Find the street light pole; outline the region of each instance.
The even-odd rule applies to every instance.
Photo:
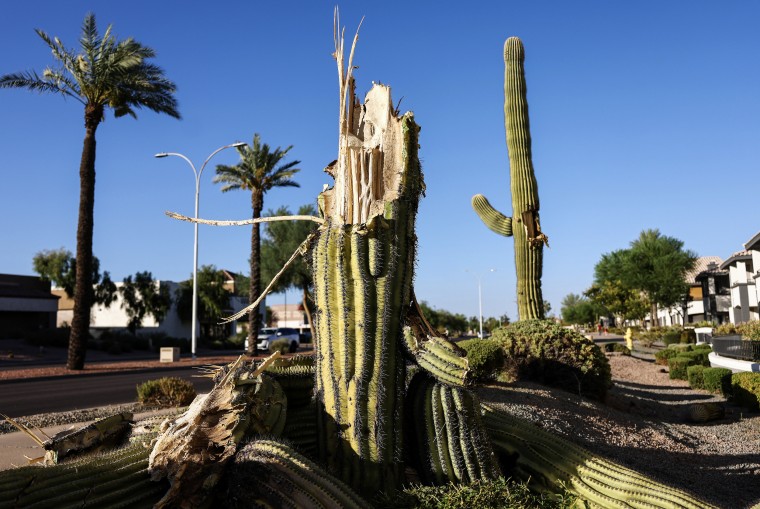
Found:
[[[482,301],[482,297],[481,280],[482,274],[477,274],[473,272],[468,269],[465,270],[477,278],[478,286],[479,310],[479,338],[483,339],[483,324]],[[487,272],[495,272],[497,269],[492,268]]]
[[[197,281],[198,259],[198,225],[197,220],[199,216],[199,205],[200,179],[203,171],[210,159],[219,152],[227,148],[244,146],[245,142],[237,142],[235,143],[226,145],[217,149],[208,156],[198,171],[190,159],[181,153],[167,152],[158,153],[153,157],[160,158],[171,156],[180,157],[189,164],[195,176],[195,193],[194,216],[195,220],[194,225],[193,269],[192,323],[191,330],[191,354],[193,359],[196,359],[197,332],[197,306],[198,302]]]

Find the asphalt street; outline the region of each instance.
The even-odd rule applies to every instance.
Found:
[[[166,376],[178,377],[191,381],[199,393],[206,392],[211,389],[212,384],[210,379],[197,377],[199,370],[192,368],[179,370],[143,372],[127,372],[91,375],[74,375],[44,379],[10,380],[0,382],[0,413],[14,417],[99,407],[136,401],[136,386],[146,381]]]

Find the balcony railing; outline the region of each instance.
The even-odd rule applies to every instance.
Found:
[[[712,348],[714,353],[724,357],[729,357],[741,360],[756,362],[760,362],[760,341],[744,340],[738,335],[712,337]]]

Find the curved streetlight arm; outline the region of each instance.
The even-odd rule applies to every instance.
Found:
[[[197,221],[199,212],[199,204],[200,178],[204,168],[212,157],[222,150],[233,147],[239,147],[246,144],[242,142],[236,142],[232,144],[225,145],[217,149],[208,156],[198,171],[190,159],[181,153],[169,152],[164,152],[155,154],[155,158],[162,158],[170,156],[175,156],[184,159],[190,166],[194,173],[195,179],[195,212],[194,217],[196,220],[194,227],[193,264],[193,289],[191,339],[191,350],[192,358],[196,359],[197,328],[197,317],[198,293],[197,282],[198,260],[198,225]]]

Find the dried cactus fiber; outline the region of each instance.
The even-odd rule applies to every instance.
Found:
[[[653,508],[706,508],[713,507],[684,492],[657,482],[631,470],[592,454],[581,447],[509,414],[497,411],[486,405],[482,405],[484,412],[483,421],[497,456],[516,463],[515,470],[504,474],[516,475],[528,481],[534,488],[548,490],[556,492],[564,487],[588,502],[593,507],[616,508],[646,507]]]
[[[687,421],[695,423],[703,423],[724,418],[726,413],[725,405],[721,403],[695,403],[687,406],[685,414]]]
[[[145,433],[132,440],[123,448],[110,452],[84,457],[53,466],[29,466],[0,472],[0,509],[16,508],[51,507],[58,509],[127,507],[132,508],[152,508],[169,487],[166,481],[156,482],[151,480],[147,469],[151,440],[156,437],[156,433]]]
[[[450,482],[468,483],[476,480],[495,479],[501,474],[480,417],[480,403],[477,397],[467,389],[436,383],[428,374],[420,372],[414,376],[407,391],[406,408],[406,453],[411,464],[415,467],[424,483],[438,485]]]
[[[167,421],[150,455],[150,472],[153,480],[168,478],[172,486],[155,507],[190,508],[208,507],[211,503],[214,489],[222,474],[226,464],[234,454],[238,445],[247,433],[274,435],[281,433],[285,422],[286,398],[282,389],[275,380],[262,372],[279,356],[275,354],[256,367],[253,363],[246,365],[241,358],[228,366],[218,369],[214,381],[215,385],[207,395],[198,396],[185,413],[172,422]]]
[[[342,122],[339,159],[326,170],[335,178],[335,186],[321,193],[320,202],[326,221],[319,231],[311,252],[311,261],[316,309],[315,337],[317,396],[319,412],[320,457],[332,472],[353,487],[371,491],[395,489],[400,483],[402,471],[402,412],[405,364],[400,344],[404,314],[409,304],[415,254],[414,222],[423,184],[417,153],[418,128],[411,113],[396,117],[388,86],[375,84],[361,106],[349,93],[348,110]],[[352,91],[354,86],[349,78],[346,86]]]
[[[536,178],[532,162],[531,142],[524,70],[524,49],[521,40],[513,36],[504,43],[505,78],[504,87],[505,102],[504,106],[506,134],[510,166],[510,182],[513,216],[508,217],[494,209],[483,195],[477,195],[472,198],[472,206],[481,219],[492,231],[505,236],[514,236],[515,260],[517,275],[517,299],[519,320],[544,318],[543,298],[541,288],[543,245],[548,243],[547,237],[541,230],[539,216],[539,201]]]
[[[267,507],[289,509],[363,509],[371,506],[350,489],[347,485],[328,473],[321,467],[283,443],[269,440],[257,440],[244,445],[237,452],[226,473],[224,494],[227,496],[223,506],[235,509]]]

